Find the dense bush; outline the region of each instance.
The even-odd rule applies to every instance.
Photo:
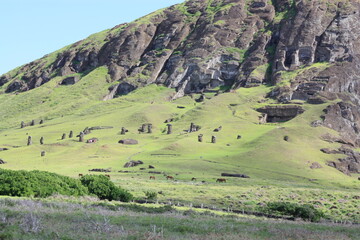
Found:
[[[292,216],[296,218],[301,218],[304,220],[310,220],[308,221],[316,222],[320,221],[320,219],[324,217],[324,214],[320,211],[314,208],[314,206],[306,204],[302,205],[300,205],[295,203],[283,202],[271,202],[273,203],[268,203],[266,207],[265,206],[265,211],[269,213],[276,214]]]
[[[64,195],[75,196],[80,196],[88,194],[87,188],[83,186],[80,181],[69,177],[63,176],[53,173],[41,171],[16,171],[10,170],[0,169],[0,195],[17,196],[32,197],[47,197],[56,193]]]
[[[100,199],[115,200],[126,202],[128,202],[133,199],[133,198],[132,194],[125,190],[119,187],[115,186],[115,184],[114,183],[110,181],[108,177],[101,175],[86,175],[82,177],[81,176],[80,180],[82,184],[88,188],[90,194],[94,194],[100,198]]]

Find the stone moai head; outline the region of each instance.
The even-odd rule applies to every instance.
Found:
[[[64,132],[62,135],[62,139],[61,137],[62,140],[66,139],[66,134]]]
[[[167,124],[167,134],[172,134],[172,124]]]
[[[198,142],[203,142],[203,134],[199,134],[198,137]]]
[[[152,124],[149,124],[147,125],[148,129],[148,133],[152,133]]]
[[[70,131],[69,136],[69,138],[72,138],[73,136],[73,131]]]
[[[44,137],[41,137],[40,140],[40,144],[43,145],[44,143]]]
[[[26,126],[24,121],[22,121],[21,124],[21,128],[24,128]]]
[[[216,143],[216,136],[212,136],[211,142],[214,143]]]
[[[32,145],[32,137],[30,136],[28,136],[28,137],[27,145],[29,145],[27,146]]]
[[[84,132],[80,132],[79,137],[79,142],[84,142]]]

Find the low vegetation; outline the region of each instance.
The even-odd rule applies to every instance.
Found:
[[[317,224],[302,222],[292,222],[281,220],[265,220],[261,218],[245,218],[241,215],[233,214],[222,214],[207,210],[201,211],[194,209],[176,208],[168,206],[155,206],[109,203],[86,199],[74,201],[65,197],[58,196],[43,200],[0,198],[0,239],[8,240],[13,239],[79,239],[79,235],[83,239],[173,239],[202,239],[211,240],[224,239],[228,240],[257,239],[275,240],[280,239],[310,239],[320,240],[337,239],[358,239],[359,227],[350,225]]]

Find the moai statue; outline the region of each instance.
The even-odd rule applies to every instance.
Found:
[[[63,140],[66,139],[66,134],[64,132],[61,139]]]
[[[211,143],[216,143],[216,136],[212,136]]]
[[[32,126],[36,125],[35,124],[35,120],[32,120],[30,124]]]
[[[144,133],[146,128],[146,124],[142,124],[141,128],[141,132]]]
[[[172,124],[167,124],[167,134],[172,134]]]
[[[32,144],[32,137],[30,136],[28,136],[27,146],[33,145]]]
[[[152,133],[152,124],[149,124],[147,125],[148,129],[148,133]]]
[[[122,127],[121,130],[121,135],[125,135],[126,134],[126,130],[125,127]]]
[[[193,132],[195,125],[196,124],[192,123],[190,124],[190,128],[189,132]]]
[[[42,120],[40,120],[39,124],[43,124],[45,122]]]
[[[69,136],[69,138],[72,138],[73,136],[73,131],[70,131]]]
[[[24,121],[22,121],[21,124],[21,128],[25,128],[25,126],[26,126]]]
[[[197,125],[195,125],[195,131],[199,131],[201,128],[201,126]]]
[[[84,142],[84,132],[80,132],[79,137],[79,142]]]
[[[44,157],[46,153],[45,151],[41,151],[41,157]]]
[[[198,142],[203,142],[203,134],[199,134],[198,137]]]
[[[40,140],[40,144],[43,145],[44,143],[44,137],[41,137]]]

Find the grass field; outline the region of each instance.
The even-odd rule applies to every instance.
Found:
[[[264,103],[259,103],[272,88],[267,86],[239,90],[218,95],[208,93],[205,103],[198,103],[189,96],[171,101],[174,90],[159,86],[151,85],[124,96],[108,101],[102,101],[111,83],[107,83],[107,68],[101,67],[89,73],[73,86],[57,86],[62,79],[58,77],[38,88],[21,94],[0,94],[0,146],[10,150],[0,152],[0,158],[7,162],[2,168],[31,170],[36,169],[54,172],[76,178],[79,173],[86,174],[90,168],[109,168],[112,180],[130,191],[138,198],[144,198],[144,191],[160,192],[157,199],[162,202],[177,202],[188,204],[251,210],[264,203],[280,200],[301,203],[315,204],[334,220],[344,220],[359,221],[360,217],[358,200],[360,185],[356,175],[348,176],[326,165],[326,161],[338,159],[342,155],[327,155],[321,152],[320,148],[338,148],[340,144],[324,142],[320,138],[324,133],[338,134],[324,127],[312,128],[309,123],[319,119],[328,104],[315,105],[303,104],[305,112],[291,121],[280,123],[257,124],[259,115],[255,108],[273,103],[271,99]],[[96,137],[100,140],[94,144],[80,143],[75,136],[86,127],[110,126],[110,129],[94,130],[85,139]],[[249,175],[249,179],[235,178],[227,178],[227,183],[215,183],[222,173],[239,173]],[[143,123],[153,123],[153,134],[139,134],[137,130]],[[142,160],[144,164],[137,167],[126,169],[122,166],[129,160]],[[164,120],[174,117],[173,134],[167,135]],[[129,138],[138,140],[140,144],[132,146],[118,144],[119,139]],[[20,128],[21,121],[29,122],[34,119],[37,123],[43,118],[44,124]],[[192,122],[201,126],[201,131],[192,133],[186,132]],[[61,140],[62,133],[67,133],[74,131],[74,138]],[[156,180],[149,180],[150,170],[164,173],[155,176]],[[322,164],[321,169],[309,169],[313,161]],[[122,126],[130,131],[124,136],[119,134]],[[200,143],[196,140],[199,133],[204,135],[204,142]],[[176,181],[167,181],[164,175],[173,175]],[[28,136],[32,136],[33,145],[26,146]],[[212,134],[217,136],[216,145],[210,142]],[[222,125],[222,130],[214,134],[213,129]],[[153,164],[155,169],[139,170]],[[40,157],[40,151],[46,151],[46,157]],[[39,144],[40,137],[44,137],[44,145]],[[285,135],[290,137],[288,141],[283,140]],[[190,181],[193,177],[197,178],[196,182]],[[242,139],[237,139],[237,135],[241,135]],[[126,173],[118,171],[130,171]]]
[[[143,206],[131,204],[124,204],[100,202],[90,199],[74,200],[55,197],[51,199],[41,200],[0,198],[0,239],[7,239],[122,239],[202,239],[206,240],[217,239],[237,239],[302,239],[325,240],[331,239],[354,240],[359,239],[359,226],[326,224],[322,223],[318,224],[301,222],[293,222],[281,220],[268,220],[257,217],[250,218],[237,214],[227,214],[206,210],[202,211],[186,208],[174,208],[163,206]]]

